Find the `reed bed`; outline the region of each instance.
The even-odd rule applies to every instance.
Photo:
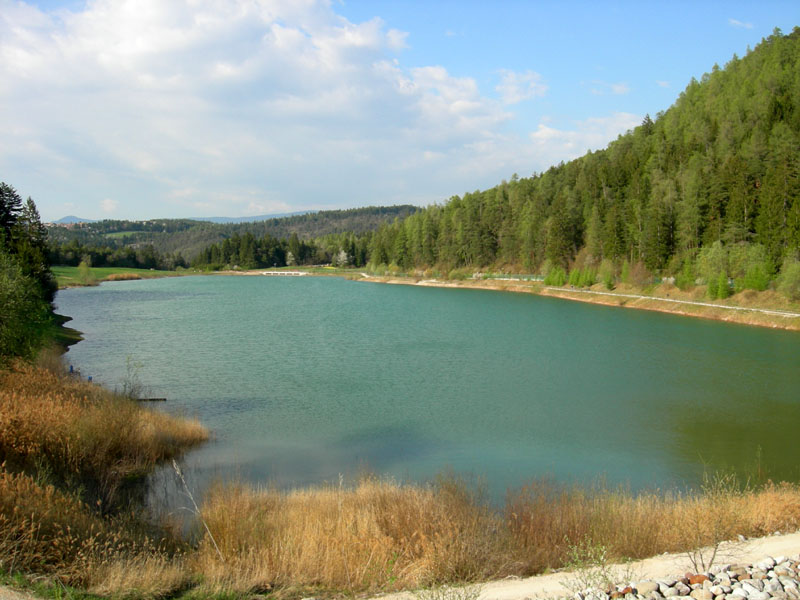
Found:
[[[195,419],[178,419],[158,411],[146,409],[139,403],[73,377],[19,362],[10,369],[0,373],[0,460],[12,469],[38,472],[39,477],[50,476],[54,482],[65,481],[96,488],[98,499],[112,503],[116,491],[120,485],[143,476],[159,463],[177,456],[189,448],[206,440],[209,432]]]
[[[759,489],[741,489],[731,477],[711,478],[704,490],[694,493],[633,493],[598,486],[592,489],[565,487],[543,480],[510,495],[503,510],[493,510],[483,498],[455,479],[428,486],[401,485],[386,481],[365,480],[353,487],[335,486],[287,492],[238,485],[218,486],[209,495],[201,512],[220,549],[221,557],[206,536],[187,562],[194,573],[203,574],[203,586],[214,591],[245,591],[299,588],[318,588],[351,593],[416,588],[437,584],[486,580],[511,575],[526,576],[567,565],[577,548],[604,545],[611,559],[642,558],[665,552],[689,551],[743,534],[749,537],[800,527],[800,488],[791,484],[767,484]]]

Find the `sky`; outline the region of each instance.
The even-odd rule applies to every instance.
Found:
[[[525,177],[604,146],[651,115],[668,109],[691,79],[748,52],[777,27],[787,34],[800,23],[800,1],[614,1],[342,0],[0,0],[0,180],[13,185],[23,198],[33,197],[45,222],[63,217],[135,219],[256,215],[377,205],[444,203],[452,196],[492,187],[515,174]]]

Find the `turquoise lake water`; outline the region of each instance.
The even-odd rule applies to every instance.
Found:
[[[759,465],[776,479],[800,479],[800,334],[633,310],[604,307],[515,293],[386,285],[318,277],[233,277],[215,276],[112,282],[96,287],[59,291],[56,305],[86,337],[67,352],[67,361],[109,388],[122,384],[128,357],[142,365],[139,374],[151,397],[167,397],[166,410],[197,416],[214,432],[215,440],[187,457],[195,481],[236,476],[260,483],[297,486],[353,477],[364,470],[406,481],[426,481],[447,470],[484,479],[495,498],[540,476],[562,481],[628,483],[634,488],[696,485],[704,472],[728,467],[743,473]]]

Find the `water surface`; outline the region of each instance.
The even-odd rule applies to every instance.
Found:
[[[514,293],[382,285],[333,278],[227,277],[186,277],[105,283],[99,287],[64,290],[57,295],[58,311],[75,319],[70,325],[85,333],[85,340],[70,349],[67,360],[97,381],[114,388],[125,378],[127,357],[142,364],[139,375],[153,397],[168,397],[165,409],[197,416],[214,432],[216,440],[188,457],[198,481],[235,474],[254,481],[289,486],[331,481],[366,470],[404,480],[425,481],[448,469],[485,478],[495,498],[540,476],[585,483],[598,477],[639,487],[696,485],[705,471],[728,467],[743,472],[759,466],[778,479],[800,479],[798,429],[800,422],[800,338],[798,334],[634,310],[605,307]]]

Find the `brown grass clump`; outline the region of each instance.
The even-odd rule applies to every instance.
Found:
[[[404,486],[366,479],[353,488],[329,487],[285,493],[272,490],[257,490],[244,486],[218,487],[209,494],[202,513],[220,548],[224,563],[208,540],[204,540],[193,560],[193,570],[205,575],[206,585],[215,590],[232,589],[242,591],[300,586],[355,591],[413,588],[433,583],[485,579],[510,573],[505,536],[495,515],[462,486],[452,483],[432,487]]]
[[[136,593],[137,597],[157,597],[174,591],[186,585],[187,576],[174,552],[167,553],[167,546],[151,538],[119,517],[112,519],[102,517],[89,506],[50,485],[41,485],[28,475],[10,473],[0,469],[0,568],[10,572],[17,571],[57,576],[64,583],[86,587],[97,593],[113,595]]]
[[[509,497],[506,507],[506,520],[514,540],[515,551],[526,560],[526,570],[531,573],[539,572],[545,568],[562,566],[568,557],[569,551],[587,540],[607,547],[612,558],[644,558],[666,552],[680,552],[712,545],[724,540],[735,539],[737,535],[760,536],[779,530],[796,530],[800,525],[800,489],[797,485],[769,483],[759,490],[740,490],[731,477],[713,477],[696,493],[648,493],[632,494],[624,490],[612,491],[602,488],[593,490],[560,487],[547,482],[538,482]]]
[[[103,501],[111,501],[118,486],[124,482],[145,475],[155,464],[179,455],[188,448],[207,439],[207,430],[196,420],[177,419],[161,412],[143,408],[140,404],[93,385],[19,362],[12,369],[0,373],[0,459],[13,469],[46,471],[59,480],[73,480],[97,485]]]
[[[204,576],[205,586],[215,591],[246,591],[294,588],[320,588],[356,592],[416,588],[433,584],[484,580],[509,575],[527,576],[567,565],[575,549],[587,545],[604,545],[610,559],[643,558],[666,552],[681,552],[714,544],[741,534],[752,537],[778,530],[795,530],[800,524],[800,488],[792,484],[766,485],[762,490],[739,490],[732,479],[716,478],[699,493],[641,493],[559,486],[543,480],[509,496],[504,512],[496,512],[464,485],[451,481],[432,487],[409,486],[366,480],[351,488],[333,486],[286,493],[270,490],[257,490],[241,485],[216,487],[208,496],[202,513],[221,550],[221,560],[207,536],[189,562],[193,571]]]
[[[104,278],[105,281],[114,281],[137,280],[142,280],[141,274],[125,272],[123,273],[115,273],[111,274]]]

